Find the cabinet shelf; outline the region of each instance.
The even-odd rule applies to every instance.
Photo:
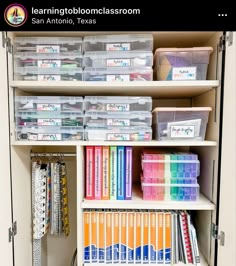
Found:
[[[162,98],[170,97],[175,98],[187,98],[197,96],[207,92],[219,86],[219,80],[198,80],[196,81],[153,81],[121,82],[94,82],[72,81],[52,81],[48,82],[42,81],[11,81],[10,84],[11,87],[20,89],[23,91],[38,94],[40,90],[41,95],[42,93],[70,95],[117,95],[122,96],[122,95],[137,96],[147,96]]]
[[[13,146],[89,146],[113,146],[111,145],[120,146],[130,146],[161,147],[178,147],[183,146],[181,147],[196,146],[217,146],[217,142],[215,141],[158,141],[152,140],[154,141],[15,141],[10,144]]]
[[[138,187],[134,187],[133,190],[132,200],[88,200],[84,199],[81,203],[81,208],[85,209],[89,208],[108,209],[114,208],[115,209],[145,209],[166,210],[215,210],[215,204],[213,203],[204,196],[200,194],[199,199],[196,201],[150,201],[142,199],[142,192]]]

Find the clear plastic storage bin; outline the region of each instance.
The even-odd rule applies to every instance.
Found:
[[[172,107],[174,108],[155,108],[153,111],[154,116],[153,117],[153,124],[154,138],[157,140],[183,140],[181,139],[198,140],[202,141],[205,139],[206,129],[208,121],[209,113],[212,109],[211,107],[202,107],[182,108],[178,108]]]
[[[88,36],[84,37],[83,48],[84,52],[91,51],[133,51],[131,50],[138,51],[138,50],[145,51],[152,51],[153,49],[153,36],[150,34],[129,34],[125,35],[106,35]]]
[[[34,67],[43,68],[52,68],[73,69],[78,67],[82,67],[82,55],[70,54],[71,55],[53,54],[39,54],[25,53],[21,53],[23,54],[18,54],[14,56],[15,67],[16,73],[18,67],[25,67],[29,68],[31,67],[36,68]]]
[[[111,113],[105,112],[100,113],[98,112],[93,112],[95,113],[85,114],[85,125],[89,127],[98,127],[115,126],[119,127],[136,126],[151,126],[152,121],[152,117],[151,113],[147,112],[126,112],[117,114],[116,112]]]
[[[63,113],[63,111],[59,112],[47,112],[43,111],[43,112],[39,111],[33,112],[20,112],[18,111],[15,116],[16,116],[16,124],[19,126],[68,126],[72,127],[76,126],[84,126],[84,115],[76,113],[71,113],[69,112]]]
[[[108,141],[151,141],[152,139],[152,129],[149,127],[145,127],[141,128],[137,127],[125,127],[121,128],[115,127],[111,127],[101,128],[97,127],[93,127],[89,128],[85,128],[85,140]]]
[[[61,68],[47,68],[27,67],[17,67],[14,73],[14,78],[15,80],[36,81],[82,81],[82,69],[80,68],[75,69],[75,68],[69,70],[69,71],[64,68],[60,67]]]
[[[102,68],[107,67],[143,67],[148,66],[152,67],[153,63],[153,56],[152,52],[143,52],[130,51],[126,52],[115,52],[111,53],[105,52],[100,52],[86,53],[83,58],[83,66],[88,67]]]
[[[154,58],[154,71],[156,75],[157,80],[206,80],[209,61],[211,52],[213,51],[213,47],[196,47],[192,48],[160,48],[156,50]]]
[[[50,114],[53,112],[75,112],[79,114],[83,114],[83,99],[82,97],[60,96],[16,96],[15,99],[15,107],[16,113],[19,112],[26,112],[24,113],[31,112],[50,112]]]
[[[196,179],[184,179],[174,178],[167,181],[168,180],[160,179],[156,181],[158,182],[152,183],[147,183],[142,181],[142,185],[143,197],[144,200],[165,200],[186,201],[194,201],[198,200],[199,196],[199,184],[198,184]]]
[[[14,54],[21,53],[21,52],[38,53],[49,53],[53,54],[66,53],[81,53],[82,51],[82,38],[76,37],[77,38],[69,37],[17,37],[15,38],[14,39]]]
[[[141,68],[123,67],[118,67],[114,68],[85,68],[84,73],[84,81],[106,81],[115,82],[134,81],[152,81],[153,79],[153,72],[152,68],[148,67]]]
[[[81,127],[52,127],[46,126],[48,127],[42,126],[29,127],[21,126],[17,126],[16,129],[16,138],[17,140],[40,141],[60,141],[79,140],[83,140],[84,133],[84,129]]]
[[[140,111],[149,111],[149,113],[152,109],[152,98],[150,97],[146,97],[118,96],[85,96],[84,101],[84,106],[86,113],[101,112],[119,112]]]

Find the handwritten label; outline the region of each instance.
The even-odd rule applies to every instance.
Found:
[[[61,124],[61,119],[38,119],[38,125],[41,126],[61,126],[62,122]]]
[[[62,140],[62,135],[60,134],[56,134],[56,133],[54,134],[38,134],[38,140],[54,141],[58,141]]]
[[[54,45],[37,45],[36,48],[36,52],[39,53],[60,53],[60,46]]]
[[[39,68],[54,68],[61,67],[61,60],[38,60],[37,64]]]
[[[109,51],[129,51],[130,49],[130,43],[107,43],[106,46],[106,50]]]
[[[114,133],[108,133],[107,136],[107,140],[112,140],[110,141],[115,140],[122,141],[126,141],[130,140],[130,134]]]
[[[114,119],[107,119],[107,125],[110,126],[130,126],[130,120],[128,119],[118,119],[112,118]]]
[[[118,75],[107,75],[106,77],[106,81],[113,81],[111,82],[116,81],[123,81],[121,82],[126,81],[130,81],[130,75],[122,75],[116,74]]]
[[[107,59],[107,67],[127,67],[131,65],[131,60],[129,59]]]
[[[59,104],[52,104],[46,103],[44,104],[37,104],[37,110],[40,111],[56,111],[61,110],[61,105]]]
[[[116,103],[118,104],[112,103],[114,104],[106,104],[106,110],[109,111],[129,111],[130,109],[130,105],[128,104],[120,104]]]
[[[38,75],[38,81],[59,81],[61,80],[61,76],[59,75]]]
[[[172,74],[172,80],[196,80],[196,67],[173,67]]]
[[[170,129],[170,137],[173,138],[194,138],[195,134],[195,126],[193,125],[174,125],[176,126],[171,126]]]

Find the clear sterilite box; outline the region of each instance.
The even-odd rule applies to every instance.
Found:
[[[68,112],[64,113],[63,111],[59,112],[53,112],[37,111],[35,112],[19,111],[15,113],[16,119],[16,125],[21,126],[74,126],[83,126],[84,124],[84,115],[76,113],[70,112]]]
[[[88,114],[85,114],[85,125],[89,127],[102,127],[111,126],[118,127],[137,126],[149,126],[150,128],[152,121],[152,116],[150,112],[126,112],[117,114],[116,112],[92,112]]]
[[[29,127],[23,126],[17,126],[16,129],[16,139],[18,140],[39,141],[60,141],[79,140],[83,140],[84,132],[84,131],[83,127],[61,127],[59,126],[55,127],[46,126],[48,127],[42,126],[33,126]]]
[[[152,109],[152,98],[150,97],[145,97],[139,96],[141,97],[123,96],[85,96],[84,101],[84,106],[86,113],[101,112],[120,112],[141,111],[146,111],[150,112]]]
[[[105,52],[101,52],[85,53],[84,57],[83,58],[83,66],[88,67],[102,68],[107,67],[145,67],[147,66],[152,67],[153,63],[153,53],[151,52],[146,52],[126,51],[124,52],[115,52],[111,53]]]
[[[152,81],[153,79],[153,72],[152,68],[148,67],[138,68],[129,67],[103,68],[88,68],[90,67],[84,69],[83,76],[84,81],[106,81],[115,82],[134,81]]]
[[[82,66],[82,55],[70,54],[66,55],[58,54],[37,54],[27,53],[24,53],[20,54],[16,54],[14,57],[14,64],[16,72],[18,67],[24,67],[31,68],[29,67],[38,68],[57,68],[68,69],[81,68]]]
[[[15,99],[15,109],[16,113],[23,112],[27,113],[30,112],[47,112],[51,113],[60,112],[58,113],[65,112],[75,112],[78,114],[82,114],[83,112],[83,98],[81,97],[63,96],[16,96]]]
[[[200,162],[197,154],[189,153],[175,153],[171,154],[146,153],[142,154],[142,159],[141,166],[142,164],[143,177],[146,181],[150,181],[152,183],[159,178],[197,178],[200,174]]]
[[[154,138],[157,140],[181,140],[185,139],[194,140],[198,140],[203,141],[205,138],[206,130],[208,121],[209,113],[212,109],[211,107],[200,107],[180,108],[172,107],[174,108],[169,108],[162,107],[164,108],[155,108],[153,111],[153,124]]]
[[[34,53],[46,53],[55,54],[70,53],[72,52],[81,54],[82,50],[82,38],[78,37],[74,38],[75,37],[16,37],[14,40],[14,54],[25,52]]]
[[[96,127],[92,127],[90,128],[86,128],[85,131],[85,140],[108,141],[151,141],[152,139],[152,131],[151,127],[121,127],[120,128],[116,127],[106,127],[102,128]]]
[[[106,35],[88,36],[84,37],[83,45],[83,49],[85,52],[94,51],[148,51],[152,51],[153,49],[153,38],[152,34],[128,34],[126,35]]]
[[[27,67],[17,67],[14,72],[14,78],[15,80],[34,81],[82,81],[83,76],[82,75],[82,68],[70,68],[69,72],[68,70],[62,67],[58,68],[47,68]]]
[[[148,183],[144,181],[142,181],[142,185],[143,197],[144,200],[164,200],[187,201],[194,201],[198,200],[199,196],[199,184],[198,184],[196,179],[186,179],[172,178],[174,179],[167,180],[163,179],[159,179],[154,183]]]
[[[154,58],[154,72],[156,75],[157,80],[206,80],[209,61],[210,59],[210,55],[214,49],[211,47],[195,47],[193,48],[160,48],[156,50]]]

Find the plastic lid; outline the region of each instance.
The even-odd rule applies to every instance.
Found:
[[[158,54],[158,53],[167,52],[191,52],[208,51],[210,53],[214,52],[212,47],[193,47],[191,48],[160,48],[156,49],[155,54],[156,57]]]
[[[210,107],[158,107],[154,109],[153,112],[164,111],[168,111],[166,112],[171,111],[210,111],[208,112],[212,111],[212,108]]]

